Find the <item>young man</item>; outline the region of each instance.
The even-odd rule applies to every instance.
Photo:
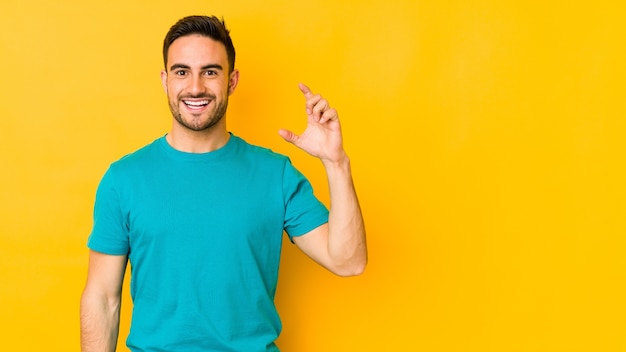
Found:
[[[367,260],[364,224],[352,181],[349,160],[342,146],[342,137],[337,112],[319,95],[314,94],[304,84],[299,87],[304,95],[308,124],[301,136],[287,130],[278,131],[282,137],[322,161],[328,177],[331,204],[330,211],[314,197],[310,183],[290,163],[287,157],[247,143],[227,130],[225,117],[229,97],[237,87],[239,72],[234,68],[235,50],[224,22],[215,17],[191,16],[182,19],[171,28],[164,41],[164,70],[161,77],[173,117],[171,130],[163,137],[112,164],[103,177],[96,193],[93,229],[88,241],[90,256],[87,281],[81,300],[81,345],[83,351],[115,351],[119,326],[122,282],[128,260],[132,267],[131,295],[134,303],[131,330],[126,344],[133,351],[278,351],[274,342],[282,328],[274,304],[283,231],[309,257],[335,274],[343,276],[359,275],[364,270]]]

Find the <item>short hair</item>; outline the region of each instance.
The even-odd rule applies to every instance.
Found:
[[[164,40],[163,49],[164,66],[167,71],[167,60],[169,48],[174,41],[181,37],[194,34],[198,34],[209,37],[221,43],[225,46],[229,65],[229,74],[234,70],[235,58],[235,50],[230,36],[230,32],[225,25],[224,18],[220,19],[215,16],[188,16],[181,19],[170,28]]]

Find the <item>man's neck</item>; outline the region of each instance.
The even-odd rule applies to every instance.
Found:
[[[213,128],[203,131],[194,131],[186,129],[174,128],[166,135],[166,140],[171,147],[177,150],[190,153],[206,153],[214,151],[221,148],[228,142],[230,135],[225,128]]]

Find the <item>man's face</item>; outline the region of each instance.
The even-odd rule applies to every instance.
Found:
[[[228,97],[235,89],[238,79],[238,73],[235,69],[230,75],[226,50],[223,44],[208,37],[197,34],[193,34],[176,39],[169,48],[166,70],[161,73],[162,82],[168,97],[170,109],[175,119],[180,126],[195,131],[201,131],[209,129],[222,121],[228,105]]]

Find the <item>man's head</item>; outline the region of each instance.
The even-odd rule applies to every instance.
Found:
[[[234,49],[228,31],[225,27],[223,20],[219,20],[215,17],[191,16],[182,19],[172,26],[165,39],[163,48],[165,68],[161,73],[162,84],[168,97],[169,105],[175,121],[173,127],[176,131],[180,128],[195,131],[225,131],[225,122],[223,118],[227,109],[229,96],[233,93],[237,85],[239,74],[238,70],[234,69]]]
[[[168,53],[171,45],[175,40],[181,37],[196,34],[208,37],[223,44],[226,50],[229,65],[228,72],[231,74],[234,69],[235,59],[235,49],[230,36],[230,31],[226,28],[224,20],[213,16],[189,16],[181,19],[171,27],[164,40],[163,51],[164,66],[167,70]]]

